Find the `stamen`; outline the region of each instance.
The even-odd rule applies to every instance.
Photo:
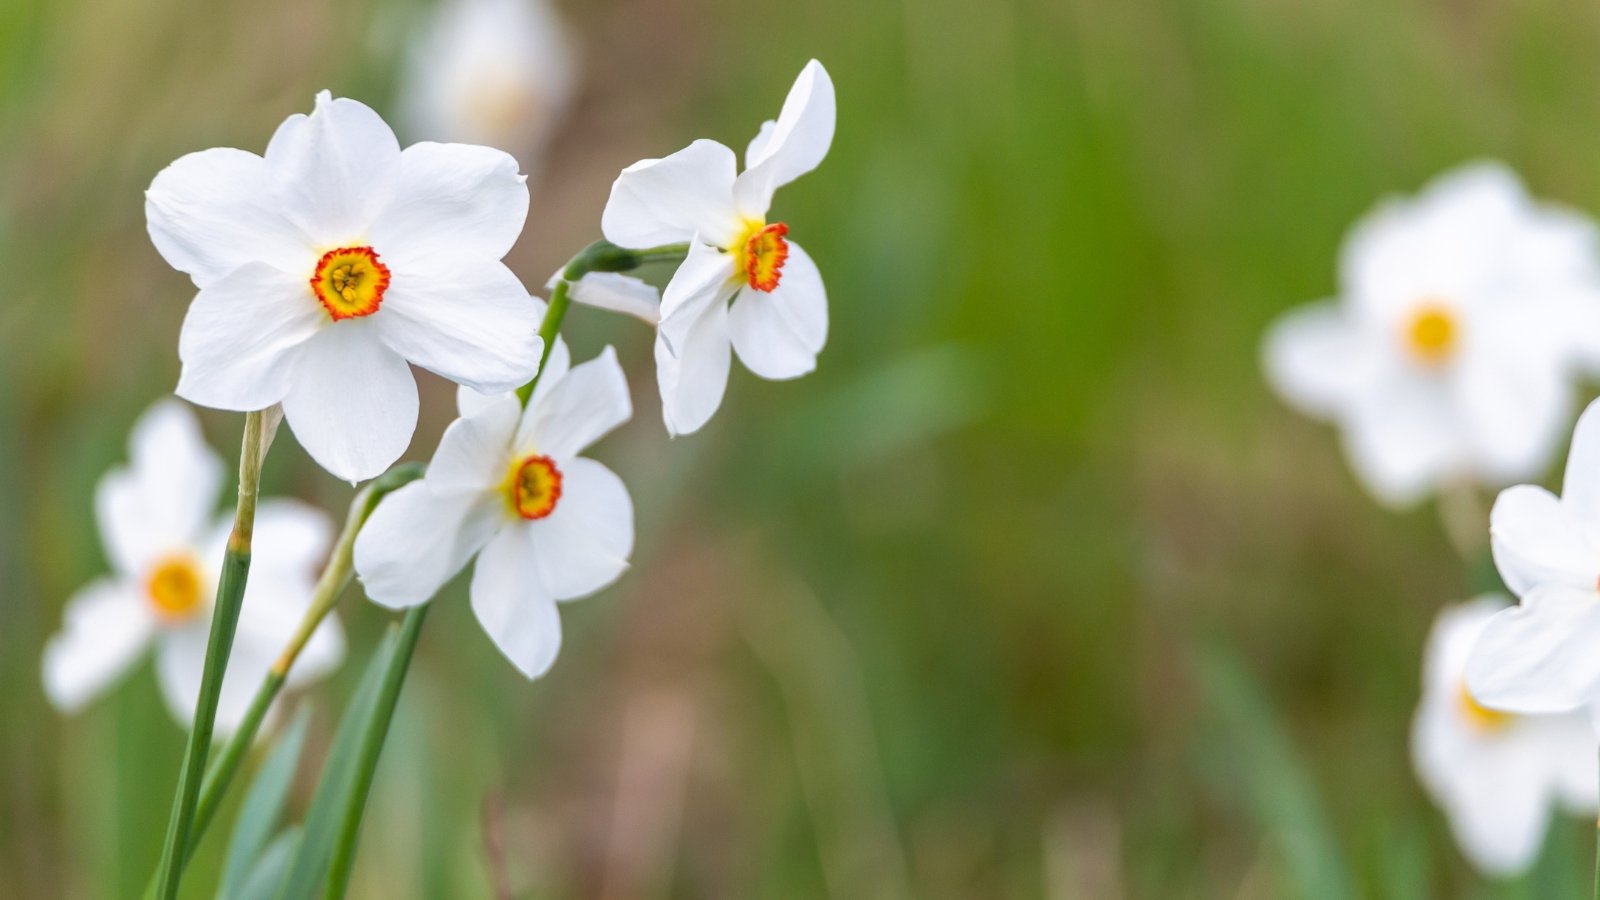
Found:
[[[390,281],[390,271],[370,246],[331,249],[320,258],[310,283],[320,303],[335,321],[370,315],[378,310]]]
[[[562,494],[563,476],[550,457],[536,454],[522,458],[513,464],[504,487],[509,507],[515,514],[526,520],[542,519],[553,512]]]
[[[1463,716],[1472,727],[1481,732],[1494,732],[1503,730],[1513,724],[1517,717],[1513,714],[1489,708],[1481,704],[1470,692],[1464,680],[1458,687],[1458,701]]]
[[[742,240],[744,259],[742,269],[750,288],[764,292],[770,292],[778,286],[789,251],[785,237],[788,232],[787,225],[781,222],[767,225],[756,222],[751,224]]]
[[[1447,362],[1455,355],[1460,339],[1460,330],[1455,311],[1445,302],[1430,300],[1418,306],[1407,323],[1404,336],[1406,345],[1414,359],[1426,365],[1439,365]]]
[[[168,622],[179,622],[192,617],[201,607],[204,597],[204,581],[197,561],[190,554],[180,554],[166,558],[153,569],[146,582],[146,595],[158,618]]]

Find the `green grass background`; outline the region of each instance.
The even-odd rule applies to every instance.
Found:
[[[833,331],[815,376],[771,384],[736,369],[726,407],[703,433],[669,442],[660,424],[645,328],[579,309],[568,332],[580,358],[615,342],[632,377],[638,417],[598,451],[634,489],[641,535],[633,569],[617,587],[564,609],[566,649],[550,677],[526,684],[481,635],[458,583],[437,601],[380,771],[352,897],[491,897],[495,871],[524,897],[932,898],[1551,898],[1586,894],[1590,826],[1563,819],[1533,874],[1506,886],[1472,876],[1409,771],[1406,742],[1426,628],[1440,604],[1467,596],[1473,583],[1428,510],[1384,512],[1353,484],[1330,432],[1283,409],[1262,385],[1257,356],[1262,329],[1284,308],[1331,294],[1341,233],[1376,199],[1481,155],[1508,160],[1539,194],[1600,211],[1600,7],[1575,0],[1011,0],[816,0],[778,5],[712,0],[598,0],[565,5],[586,47],[585,87],[536,185],[529,228],[509,262],[531,286],[592,238],[615,171],[705,135],[742,148],[809,56],[823,59],[839,88],[839,135],[823,168],[780,193],[776,212],[823,267]],[[121,458],[131,421],[175,384],[177,330],[193,288],[159,259],[144,234],[141,191],[167,161],[210,145],[262,149],[274,126],[325,86],[391,112],[401,36],[423,5],[212,0],[4,0],[0,24],[0,895],[22,897],[132,897],[155,862],[183,739],[161,705],[149,665],[80,716],[63,720],[42,699],[38,657],[70,592],[106,568],[90,515],[95,479]],[[389,615],[353,593],[342,606],[355,658],[335,679],[301,698],[316,706],[293,811],[302,812],[337,716]],[[341,510],[352,492],[312,465],[285,431],[268,462],[267,487]],[[423,418],[409,457],[426,459],[451,413],[450,390],[425,374]],[[186,897],[208,897],[224,843],[216,833],[200,852]],[[240,416],[206,412],[207,434],[226,456],[238,445]]]

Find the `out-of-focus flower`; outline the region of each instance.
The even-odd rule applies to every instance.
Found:
[[[1520,605],[1501,612],[1490,623],[1472,658],[1468,673],[1476,695],[1497,706],[1531,713],[1567,711],[1600,701],[1600,535],[1600,404],[1599,400],[1583,413],[1574,432],[1561,498],[1536,485],[1519,485],[1502,491],[1491,512],[1491,546],[1504,583],[1522,599]]]
[[[523,228],[529,203],[525,180],[510,155],[486,147],[421,142],[402,151],[389,127],[367,106],[321,92],[312,115],[292,115],[275,133],[263,156],[219,147],[184,156],[157,175],[146,195],[149,235],[170,265],[189,274],[199,290],[183,324],[178,350],[183,365],[177,393],[199,405],[247,412],[282,402],[285,420],[308,453],[330,472],[351,482],[378,475],[405,450],[416,425],[418,397],[409,362],[484,392],[509,390],[533,377],[541,351],[540,308],[502,261]]]
[[[445,0],[422,25],[410,50],[399,93],[400,111],[411,132],[422,139],[457,141],[512,149],[531,171],[570,100],[576,83],[577,65],[575,43],[555,10],[544,0]]]
[[[1600,783],[1596,762],[1600,746],[1584,714],[1522,716],[1487,708],[1468,689],[1464,674],[1470,652],[1492,616],[1505,607],[1503,598],[1489,596],[1441,611],[1430,634],[1425,657],[1422,698],[1412,725],[1413,762],[1420,780],[1445,811],[1464,854],[1483,872],[1506,876],[1525,870],[1538,855],[1553,807],[1562,806],[1575,813],[1595,813]]]
[[[484,629],[508,659],[530,680],[547,672],[559,652],[561,633],[557,602],[584,597],[612,583],[627,566],[634,539],[632,502],[622,481],[604,465],[576,454],[632,416],[626,381],[611,347],[591,362],[573,367],[565,343],[558,340],[526,410],[512,393],[488,398],[463,388],[457,396],[462,417],[447,428],[424,478],[384,498],[356,538],[353,561],[369,597],[382,605],[401,609],[425,603],[477,554],[470,590],[472,607]]]
[[[154,643],[159,683],[171,712],[184,724],[192,718],[199,693],[217,579],[232,518],[214,519],[215,507],[223,486],[223,463],[204,443],[192,412],[177,401],[163,401],[142,416],[130,437],[130,465],[110,471],[99,482],[96,498],[98,525],[114,573],[83,588],[67,605],[64,629],[49,641],[43,659],[43,684],[52,703],[63,711],[75,711],[122,676]],[[264,500],[257,505],[251,573],[220,698],[216,727],[227,732],[238,724],[270,666],[294,634],[311,601],[317,566],[328,546],[332,524],[323,512],[291,500]],[[343,659],[344,636],[337,620],[330,615],[315,632],[288,679],[299,685],[328,673]]]
[[[640,161],[624,170],[615,182],[602,218],[602,233],[614,244],[635,250],[689,241],[688,255],[662,294],[655,354],[666,425],[674,436],[702,428],[721,403],[730,367],[730,347],[753,373],[768,379],[791,379],[812,371],[827,336],[828,318],[825,288],[816,265],[799,245],[789,240],[787,225],[766,220],[775,189],[814,169],[827,154],[835,130],[835,99],[832,81],[815,59],[805,67],[789,93],[778,119],[766,122],[746,149],[746,170],[739,174],[734,151],[715,141],[699,140],[667,158]]]
[[[1572,411],[1575,375],[1600,341],[1600,301],[1600,243],[1593,223],[1577,214],[1530,200],[1513,173],[1498,164],[1478,163],[1441,176],[1413,200],[1391,200],[1354,227],[1341,253],[1341,297],[1290,312],[1270,330],[1264,348],[1265,368],[1273,386],[1292,406],[1341,426],[1350,463],[1371,492],[1386,504],[1409,505],[1452,478],[1500,486],[1536,476],[1549,461]]]

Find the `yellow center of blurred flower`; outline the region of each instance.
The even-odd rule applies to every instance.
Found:
[[[758,219],[747,222],[744,230],[733,244],[732,250],[739,258],[737,277],[747,282],[750,287],[758,291],[769,292],[777,287],[781,278],[783,267],[789,255],[789,248],[786,238],[788,231],[786,224],[780,222],[768,225]]]
[[[1463,717],[1473,728],[1481,732],[1493,732],[1502,730],[1510,726],[1516,720],[1514,714],[1488,708],[1477,701],[1463,680],[1458,689],[1458,698],[1460,710]]]
[[[1406,344],[1413,358],[1427,365],[1436,365],[1444,363],[1454,356],[1459,344],[1460,329],[1454,312],[1445,304],[1430,301],[1423,304],[1413,313],[1405,329]]]
[[[196,559],[191,554],[177,554],[164,559],[153,569],[146,582],[147,597],[157,616],[165,622],[178,622],[191,618],[202,607],[205,585],[202,572]]]
[[[370,246],[331,249],[320,258],[310,282],[317,299],[335,321],[370,315],[378,310],[390,281],[390,272]]]
[[[549,456],[534,454],[523,458],[513,463],[504,486],[507,502],[513,512],[525,520],[541,519],[551,514],[562,494],[562,475]]]

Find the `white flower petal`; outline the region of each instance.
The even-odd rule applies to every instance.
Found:
[[[692,243],[684,261],[671,278],[663,293],[661,306],[659,332],[674,352],[683,338],[683,331],[704,316],[704,308],[711,304],[725,305],[738,291],[740,283],[734,279],[736,271],[732,255],[697,241]]]
[[[719,407],[726,388],[731,360],[727,305],[718,301],[705,306],[701,315],[682,329],[676,352],[666,344],[665,335],[659,333],[655,345],[658,385],[663,403],[663,418],[669,433],[675,436],[695,432],[705,424]]]
[[[1564,368],[1548,359],[1507,353],[1472,354],[1460,361],[1454,382],[1456,407],[1460,409],[1478,470],[1491,480],[1501,483],[1535,477],[1550,464],[1570,420],[1575,391]]]
[[[503,499],[494,494],[444,494],[433,491],[425,480],[408,484],[382,499],[358,535],[353,548],[353,563],[369,599],[396,610],[427,602],[484,544],[507,519]]]
[[[1565,470],[1562,494],[1563,502],[1587,529],[1600,537],[1600,399],[1591,403],[1580,416],[1574,430]]]
[[[1554,778],[1556,793],[1563,807],[1570,812],[1592,816],[1600,804],[1600,767],[1595,763],[1600,756],[1600,745],[1587,713],[1543,717],[1538,721],[1539,731],[1537,736],[1545,753],[1544,765]]]
[[[471,605],[484,630],[505,656],[530,680],[546,673],[554,663],[561,645],[561,624],[555,600],[542,591],[532,559],[527,531],[513,527],[504,530],[488,543],[479,556],[471,582]]]
[[[235,654],[249,654],[262,661],[276,660],[298,629],[311,604],[315,583],[310,573],[297,568],[285,568],[279,560],[269,559],[266,565],[253,561],[235,640]],[[343,660],[345,645],[343,630],[335,616],[330,614],[323,621],[302,650],[289,674],[288,684],[298,686],[313,682],[331,672]],[[258,531],[255,544],[263,546],[263,535]]]
[[[489,400],[478,410],[454,421],[447,427],[427,471],[426,480],[432,490],[449,493],[463,493],[491,490],[504,481],[513,456],[513,439],[524,410],[515,394],[506,393]]]
[[[309,288],[308,275],[288,273],[260,263],[248,263],[202,290],[191,304],[180,331],[178,352],[183,365],[176,393],[197,405],[236,411],[263,409],[283,400],[290,391],[296,359],[301,348],[327,326],[329,319]]]
[[[292,271],[315,264],[315,244],[282,213],[265,161],[258,155],[231,148],[215,148],[185,155],[157,174],[146,194],[145,207],[149,234],[156,248],[171,266],[190,275],[197,287],[205,288],[248,262],[264,262],[276,268]]]
[[[417,422],[418,398],[415,380],[403,359],[381,343],[371,323],[355,320],[337,323],[306,344],[297,362],[293,388],[283,401],[284,417],[297,439],[311,457],[336,477],[353,482],[378,476],[406,450]]]
[[[1495,748],[1481,758],[1469,757],[1456,763],[1461,770],[1455,777],[1452,794],[1441,799],[1449,813],[1452,829],[1464,852],[1477,868],[1492,875],[1509,876],[1525,871],[1538,856],[1550,818],[1550,797],[1544,773],[1537,771],[1538,762],[1508,748]]]
[[[550,390],[529,406],[517,436],[518,447],[530,447],[561,461],[574,456],[604,435],[627,421],[631,417],[632,409],[626,379],[612,347],[608,346],[595,359],[574,367],[563,377],[552,382]]]
[[[1344,438],[1351,465],[1371,493],[1382,502],[1397,507],[1414,503],[1448,477],[1464,473],[1463,442],[1458,425],[1451,419],[1449,398],[1441,386],[1429,381],[1412,379],[1388,379],[1380,388],[1364,391],[1352,399],[1344,421]]]
[[[401,153],[395,134],[376,112],[358,101],[332,97],[328,90],[318,93],[313,113],[292,115],[281,125],[267,146],[265,158],[286,215],[317,244],[329,249],[355,243],[395,197],[401,168]]]
[[[505,152],[484,146],[423,142],[407,148],[401,154],[398,186],[394,199],[367,231],[371,244],[385,260],[404,261],[408,265],[452,270],[504,258],[521,233],[528,214],[529,192],[516,160]]]
[[[204,534],[220,496],[224,474],[223,461],[206,445],[197,420],[189,408],[174,399],[157,403],[137,420],[130,438],[130,465],[109,471],[96,486],[96,512],[103,543],[115,570],[132,578],[143,577],[148,566],[164,555],[184,550]]]
[[[65,712],[77,710],[121,676],[134,664],[149,642],[154,629],[154,621],[137,584],[101,579],[81,589],[66,605],[64,628],[46,644],[43,660],[43,678],[46,694],[56,708]]]
[[[544,591],[557,600],[571,600],[591,594],[613,583],[627,567],[634,540],[634,523],[632,502],[622,480],[603,464],[580,457],[569,460],[562,466],[562,496],[548,517],[528,522],[525,527],[531,538],[531,556]]]
[[[639,249],[689,241],[698,234],[702,239],[724,246],[735,238],[743,224],[732,202],[737,162],[733,151],[716,141],[700,140],[663,159],[642,160],[624,169],[616,180],[602,216],[601,230],[608,241],[623,247]]]
[[[1321,418],[1332,417],[1359,393],[1371,387],[1383,371],[1383,361],[1379,346],[1371,334],[1363,332],[1335,302],[1322,302],[1301,307],[1282,315],[1270,328],[1263,345],[1263,366],[1270,384],[1284,400],[1306,414]]]
[[[199,697],[210,625],[209,616],[191,621],[183,627],[165,632],[159,637],[156,656],[157,677],[164,697],[175,720],[186,727],[191,725]],[[283,645],[272,647],[246,631],[232,648],[219,694],[215,725],[217,735],[224,738],[238,727]]]
[[[1531,714],[1569,712],[1600,698],[1600,654],[1593,651],[1600,643],[1600,597],[1595,591],[1552,585],[1536,588],[1524,596],[1520,605],[1497,614],[1490,622],[1473,651],[1467,667],[1467,680],[1474,695],[1488,707]]]
[[[815,169],[827,154],[834,135],[836,114],[835,92],[831,79],[821,63],[812,59],[802,71],[788,94],[778,119],[770,130],[765,125],[747,151],[745,172],[739,176],[734,189],[738,206],[745,216],[763,218],[770,207],[774,190]]]
[[[820,273],[815,264],[799,245],[791,242],[779,285],[771,293],[746,288],[739,292],[729,311],[730,334],[733,347],[746,367],[759,376],[770,379],[786,379],[798,377],[814,370],[817,356],[826,341],[828,325],[827,297]]]
[[[1518,485],[1501,492],[1492,509],[1490,523],[1491,542],[1495,563],[1508,588],[1518,596],[1543,584],[1563,584],[1582,589],[1594,589],[1600,574],[1600,545],[1591,540],[1569,506],[1542,488],[1534,485]]]
[[[618,273],[598,272],[587,274],[569,287],[569,296],[574,303],[634,316],[652,325],[660,321],[661,293],[653,286],[639,279]]]
[[[538,334],[544,310],[502,262],[461,260],[441,268],[404,269],[398,262],[380,310],[371,317],[384,343],[407,360],[448,379],[486,393],[509,391],[529,381],[537,371],[544,344]]]
[[[251,562],[252,584],[256,575],[262,573],[283,573],[310,582],[315,580],[331,549],[334,523],[325,511],[300,501],[282,498],[269,498],[258,503],[255,515]],[[231,517],[225,517],[219,530],[224,537],[231,526]],[[212,559],[221,559],[222,545]]]

